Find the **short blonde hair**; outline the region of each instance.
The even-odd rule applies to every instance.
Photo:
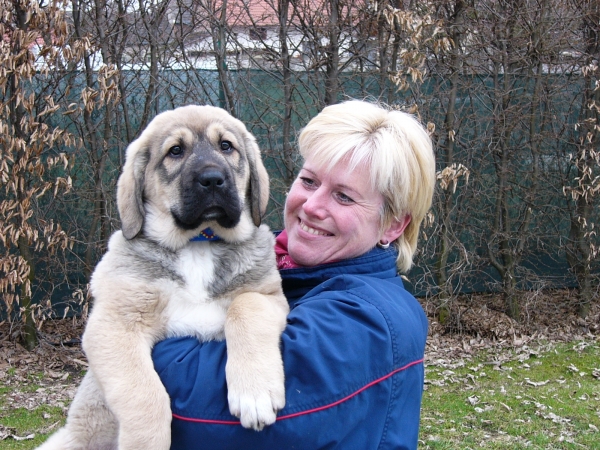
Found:
[[[435,183],[435,158],[431,140],[427,132],[418,120],[410,114],[366,101],[352,100],[324,108],[301,132],[299,138],[299,150],[302,157],[322,166],[330,168],[343,159],[349,158],[351,168],[366,164],[370,167],[371,183],[384,197],[384,205],[381,220],[381,230],[387,228],[395,218],[401,219],[407,215],[411,216],[411,222],[400,237],[393,242],[398,251],[397,268],[404,273],[410,269],[416,249],[420,226],[431,205]]]

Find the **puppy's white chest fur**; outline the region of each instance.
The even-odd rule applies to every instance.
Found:
[[[207,242],[192,242],[181,251],[177,262],[178,266],[173,268],[183,278],[183,282],[171,282],[170,297],[165,310],[168,336],[181,336],[189,335],[196,336],[202,340],[221,339],[225,338],[223,332],[227,308],[230,303],[231,299],[214,299],[209,296],[208,288],[214,279],[214,256]]]

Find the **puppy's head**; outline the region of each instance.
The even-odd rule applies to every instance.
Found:
[[[210,227],[222,238],[229,241],[242,241],[249,238],[265,213],[269,195],[268,177],[255,139],[242,123],[220,108],[209,106],[187,106],[159,114],[127,149],[126,161],[118,183],[117,202],[122,224],[122,233],[129,240],[141,233],[169,248],[179,248],[205,228]]]

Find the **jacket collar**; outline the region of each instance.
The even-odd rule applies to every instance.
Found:
[[[306,267],[280,270],[284,292],[289,302],[298,300],[311,290],[327,280],[340,275],[368,276],[381,279],[395,278],[397,274],[396,261],[398,252],[393,248],[384,249],[377,247],[358,257],[342,261],[330,263],[312,267]]]

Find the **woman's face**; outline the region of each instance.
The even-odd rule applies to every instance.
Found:
[[[343,260],[361,255],[373,248],[384,235],[380,232],[381,214],[383,202],[383,196],[371,186],[369,170],[363,166],[350,171],[347,162],[340,162],[331,170],[319,168],[308,159],[305,163],[289,192],[285,207],[285,226],[288,236],[288,251],[293,260],[298,264],[304,266],[313,266],[328,262]]]

